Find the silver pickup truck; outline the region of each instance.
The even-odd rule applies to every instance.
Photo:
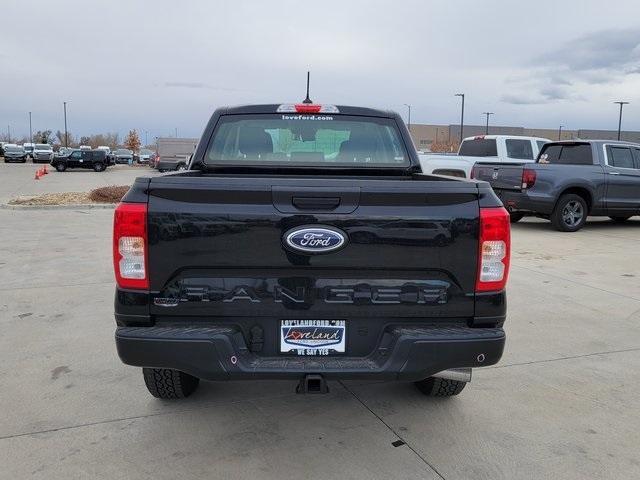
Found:
[[[517,222],[527,214],[549,219],[558,231],[573,232],[582,228],[588,216],[608,216],[616,222],[623,222],[635,215],[640,215],[640,144],[602,140],[581,140],[548,143],[544,145],[535,163],[479,163],[474,166],[471,177],[489,182],[496,193],[510,213],[512,222]]]

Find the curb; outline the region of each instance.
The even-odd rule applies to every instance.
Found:
[[[0,204],[0,209],[15,210],[62,210],[107,209],[114,209],[117,204],[101,204],[98,203],[94,204],[79,204],[57,205],[22,205]]]

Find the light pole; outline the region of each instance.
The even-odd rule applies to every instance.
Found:
[[[406,103],[404,104],[408,109],[408,129],[410,133],[411,131],[411,105]]]
[[[178,136],[178,131],[176,126],[175,128],[175,138],[179,137]]]
[[[558,131],[558,140],[562,140],[561,139],[562,128],[564,127],[564,125],[560,125]]]
[[[28,112],[29,116],[29,121],[30,139],[30,143],[34,144],[33,143],[32,128],[32,112]]]
[[[145,148],[148,144],[148,133],[150,133],[146,130],[144,130],[145,136]]]
[[[11,143],[11,138],[10,125],[7,125],[7,139],[8,143]]]
[[[483,112],[483,115],[486,115],[486,125],[485,134],[488,135],[489,133],[489,116],[495,114],[494,112]]]
[[[622,115],[623,105],[631,103],[627,101],[616,101],[612,103],[620,104],[618,105],[620,106],[619,113],[619,119],[617,135],[617,140],[620,140],[621,134],[621,129]]]
[[[461,111],[460,132],[460,144],[462,143],[464,136],[463,138],[464,117],[465,93],[458,93],[453,96],[457,96],[461,97]]]
[[[67,101],[63,102],[64,112],[64,117],[65,137],[65,148],[68,148],[68,141],[67,122],[67,111],[66,109]]]

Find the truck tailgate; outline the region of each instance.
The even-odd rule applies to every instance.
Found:
[[[467,318],[474,315],[474,290],[476,277],[479,205],[477,184],[471,182],[393,179],[243,176],[239,177],[219,175],[177,176],[151,178],[148,194],[149,265],[152,298],[151,313],[166,316],[200,316],[212,322],[217,319],[302,318],[339,319],[357,317],[369,320],[375,317],[412,318]],[[285,248],[283,237],[293,228],[308,225],[333,227],[347,234],[345,248],[324,254],[306,255]]]
[[[488,182],[494,190],[522,190],[522,176],[524,165],[512,163],[476,163],[473,169],[473,178]]]

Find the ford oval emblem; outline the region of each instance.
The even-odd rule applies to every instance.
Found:
[[[314,254],[325,253],[336,250],[344,246],[346,242],[346,234],[337,229],[330,227],[313,227],[308,226],[304,227],[299,227],[292,229],[285,233],[284,240],[287,247],[296,251]]]

